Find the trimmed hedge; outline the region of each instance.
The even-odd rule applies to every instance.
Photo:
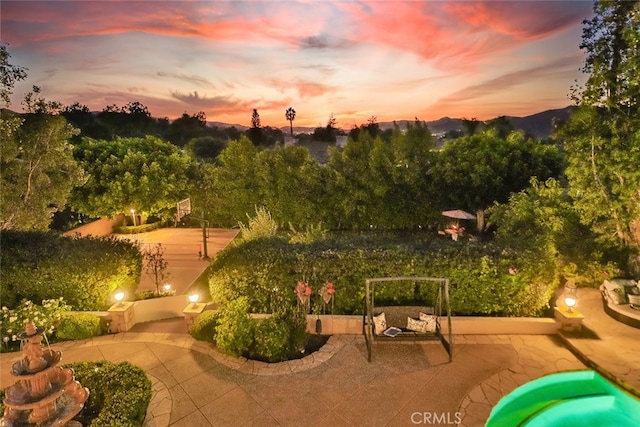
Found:
[[[220,316],[220,310],[207,310],[197,316],[192,327],[189,332],[196,340],[206,341],[214,343],[215,339],[216,328],[219,322]]]
[[[250,317],[247,297],[242,297],[228,303],[218,311],[203,312],[197,319],[191,331],[192,336],[198,340],[213,341],[220,350],[228,354],[245,357],[249,359],[270,362],[277,362],[299,358],[304,354],[305,346],[309,336],[306,331],[306,314],[292,307],[283,306],[270,317],[262,319],[254,319]]]
[[[109,426],[114,427],[142,427],[152,395],[152,384],[142,369],[128,362],[116,363],[105,361],[85,362],[73,363],[66,365],[74,370],[76,379],[85,387],[90,390],[90,395],[82,410],[74,419],[81,421],[83,425],[93,427]]]
[[[57,338],[61,340],[80,340],[102,335],[103,334],[103,330],[100,317],[96,315],[87,313],[66,313],[63,317],[55,332]]]
[[[228,247],[217,255],[211,266],[210,291],[214,301],[224,303],[243,296],[247,298],[250,312],[270,313],[283,304],[296,306],[295,285],[300,280],[307,280],[315,294],[326,280],[335,283],[334,314],[362,314],[366,278],[393,276],[418,276],[445,277],[450,279],[450,300],[453,313],[462,315],[537,316],[544,312],[557,285],[555,258],[544,253],[509,250],[490,243],[424,238],[420,239],[407,234],[368,234],[351,234],[311,244],[291,244],[283,238],[262,239]],[[377,300],[384,299],[392,303],[433,302],[435,298],[431,286],[416,285],[412,287],[380,287],[376,294]]]
[[[117,234],[136,234],[148,232],[159,228],[163,224],[160,222],[151,223],[134,226],[123,226],[115,227],[113,231]]]
[[[75,310],[103,310],[111,304],[111,293],[118,287],[133,295],[139,282],[142,266],[142,255],[134,243],[109,237],[101,238],[82,238],[63,236],[46,232],[33,232],[3,231],[0,235],[2,242],[2,259],[0,265],[0,273],[3,282],[0,291],[0,299],[3,305],[12,308],[24,299],[38,303],[44,299],[52,299],[62,297]]]
[[[142,427],[152,395],[152,384],[142,369],[127,362],[117,364],[106,361],[98,362],[84,362],[72,363],[64,366],[74,369],[75,379],[90,391],[89,397],[81,411],[74,419],[81,422],[83,426],[92,427]],[[4,400],[5,390],[0,390],[0,413],[4,411]]]

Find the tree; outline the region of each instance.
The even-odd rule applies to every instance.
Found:
[[[208,162],[214,162],[216,158],[226,146],[228,142],[224,139],[217,137],[205,136],[191,139],[187,145],[187,147],[193,154],[196,159]]]
[[[23,80],[27,77],[27,68],[10,64],[8,59],[12,56],[8,53],[6,44],[0,44],[0,98],[6,107],[11,104],[10,97],[16,82]]]
[[[475,118],[468,119],[464,118],[461,120],[463,126],[465,130],[465,134],[470,136],[475,134],[482,122],[481,122]]]
[[[312,139],[318,141],[332,142],[336,142],[337,121],[332,112],[327,122],[327,126],[323,128],[321,127],[315,128]]]
[[[439,153],[432,172],[436,188],[447,189],[438,193],[437,202],[442,209],[460,208],[476,212],[479,230],[484,230],[484,210],[495,202],[505,203],[511,193],[516,193],[528,187],[531,177],[537,177],[540,181],[559,176],[563,166],[561,153],[555,148],[529,139],[525,140],[521,132],[513,132],[505,139],[498,137],[493,129],[489,131],[448,141]]]
[[[254,128],[260,128],[261,126],[260,117],[258,112],[257,109],[253,109],[251,120],[251,127]]]
[[[143,138],[117,138],[113,141],[97,140],[85,138],[75,146],[74,154],[82,166],[91,175],[86,184],[74,190],[73,205],[79,212],[97,217],[102,216],[112,217],[118,214],[127,213],[134,208],[143,220],[152,215],[167,219],[173,217],[172,210],[177,202],[188,196],[189,183],[195,174],[194,159],[187,153],[179,149],[172,144],[155,137],[149,136]]]
[[[264,137],[263,132],[261,125],[259,113],[256,109],[253,109],[251,120],[251,127],[248,129],[246,134],[253,144],[257,146],[263,145],[264,141]]]
[[[68,124],[63,117],[44,114],[28,114],[21,125],[13,130],[3,131],[0,165],[2,172],[1,180],[0,219],[2,229],[42,230],[48,229],[53,213],[64,208],[72,188],[84,182],[83,171],[73,158],[72,147],[69,143],[70,138],[77,134],[77,130]]]
[[[260,148],[256,147],[247,137],[242,137],[238,140],[231,141],[225,149],[217,157],[217,165],[206,163],[200,166],[198,179],[195,183],[195,191],[193,191],[192,203],[196,210],[203,209],[207,214],[207,219],[213,224],[224,226],[236,226],[238,222],[246,220],[246,214],[255,212],[255,206],[260,204],[259,187],[256,168],[256,161]]]
[[[293,132],[292,123],[296,116],[296,111],[291,107],[290,107],[286,110],[285,115],[286,119],[290,122],[290,129],[291,135],[293,138]]]
[[[185,146],[191,139],[205,136],[207,132],[206,116],[204,112],[200,112],[191,116],[185,113],[179,118],[173,121],[169,126],[167,139],[171,142],[180,147]]]
[[[97,116],[97,120],[106,132],[105,139],[113,139],[117,137],[144,137],[148,135],[159,136],[160,132],[157,121],[151,115],[147,107],[138,101],[127,103],[124,107],[119,107],[114,104],[106,106]]]
[[[583,72],[589,74],[584,88],[575,91],[574,98],[579,106],[565,126],[558,131],[558,139],[564,141],[568,157],[567,174],[570,190],[583,222],[597,231],[603,240],[625,247],[635,254],[630,257],[631,267],[636,273],[640,273],[640,197],[640,170],[638,166],[640,162],[640,77],[637,71],[640,67],[640,1],[596,1],[594,5],[595,17],[584,22],[581,48],[586,50],[586,58]]]
[[[164,258],[165,249],[160,242],[152,248],[145,250],[143,254],[144,264],[144,270],[147,275],[151,277],[156,287],[156,295],[160,296],[160,286],[170,275],[167,271],[168,262]]]

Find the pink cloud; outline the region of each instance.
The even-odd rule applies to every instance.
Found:
[[[344,8],[359,25],[351,33],[352,40],[385,45],[401,51],[411,52],[444,68],[472,69],[475,62],[487,55],[511,50],[524,44],[556,34],[578,24],[582,18],[589,16],[591,5],[585,2],[530,2],[522,1],[500,2],[387,2],[369,1],[356,4],[348,3]]]

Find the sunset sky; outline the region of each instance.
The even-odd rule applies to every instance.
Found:
[[[410,119],[433,120],[444,116],[488,119],[501,115],[521,116],[569,105],[568,93],[575,80],[585,81],[580,69],[585,55],[579,48],[583,20],[592,17],[592,4],[588,1],[387,1],[375,0],[353,1],[310,0],[294,1],[259,0],[225,1],[1,1],[0,40],[8,45],[12,64],[28,67],[28,78],[15,87],[12,108],[19,111],[21,99],[32,85],[40,85],[46,98],[68,105],[78,101],[96,112],[111,104],[122,106],[135,100],[145,104],[153,116],[174,118],[204,110],[208,120],[249,126],[252,109],[258,109],[263,126],[286,126],[285,111],[290,105],[298,112],[293,126],[324,126],[332,112],[340,127],[348,129],[374,116],[380,121]]]

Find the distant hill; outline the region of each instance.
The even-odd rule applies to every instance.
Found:
[[[553,131],[553,125],[554,121],[562,121],[568,119],[571,113],[575,110],[576,106],[569,106],[564,108],[548,110],[524,117],[505,116],[515,128],[522,130],[536,138],[545,138],[550,137]],[[450,131],[463,131],[462,118],[457,118],[444,117],[439,119],[425,122],[433,134],[445,134]],[[234,126],[242,132],[249,128],[238,124],[229,124],[221,122],[206,122],[210,126],[215,126],[223,128]],[[313,133],[315,127],[303,127],[293,126],[294,134],[307,133]],[[415,120],[396,120],[395,123],[402,129],[406,128],[407,123],[413,123]],[[395,122],[379,122],[380,129],[388,129],[393,128]],[[280,128],[287,136],[290,132],[290,126],[284,126]],[[346,132],[351,129],[345,129]]]
[[[513,126],[526,132],[537,138],[543,138],[551,136],[553,129],[553,123],[556,121],[564,121],[568,119],[572,113],[578,107],[572,106],[561,109],[548,110],[536,114],[524,117],[507,117]]]

